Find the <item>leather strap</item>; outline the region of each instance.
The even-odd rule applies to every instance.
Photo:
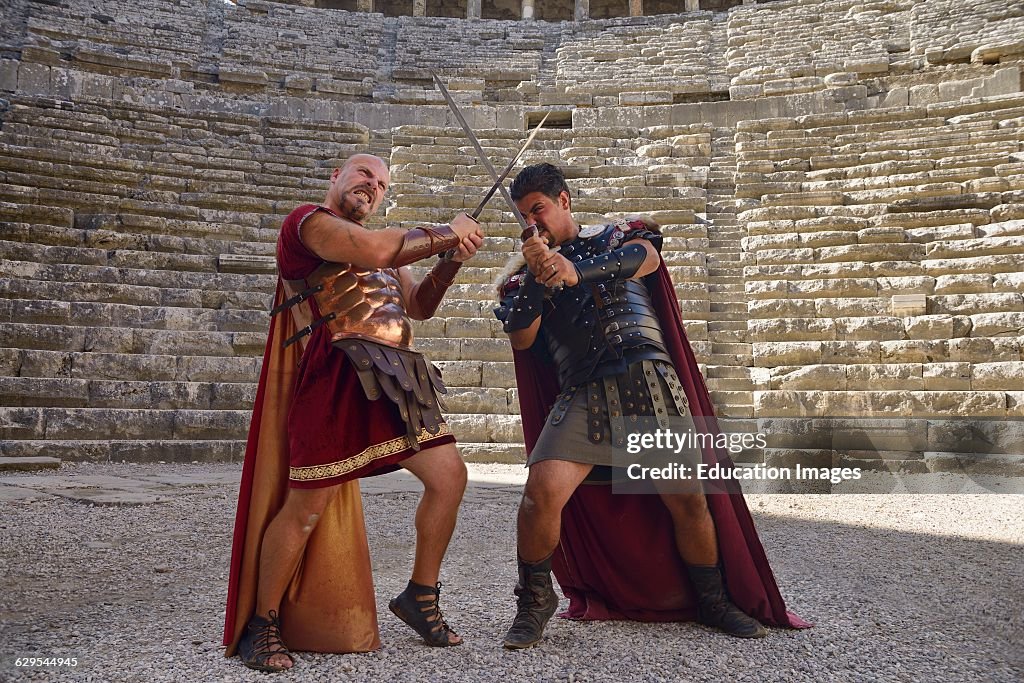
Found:
[[[586,389],[587,393],[587,425],[588,437],[591,442],[598,444],[603,440],[604,433],[603,424],[603,416],[604,400],[602,382],[598,380],[591,380],[587,385]]]
[[[396,268],[416,262],[433,255],[448,251],[450,249],[457,247],[462,239],[447,225],[411,228],[404,236],[402,244],[391,265]]]
[[[689,404],[681,383],[673,366],[663,362],[654,363],[657,371],[664,379],[669,389],[669,395],[675,405],[675,409],[680,416],[685,416],[690,415]]]

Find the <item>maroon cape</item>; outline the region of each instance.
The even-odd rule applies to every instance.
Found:
[[[563,510],[560,543],[553,557],[554,574],[571,604],[562,617],[585,620],[689,621],[697,619],[697,603],[683,563],[676,549],[672,519],[657,495],[613,494],[611,485],[580,485]],[[722,567],[730,596],[743,611],[767,625],[804,628],[812,625],[786,609],[739,485],[730,479],[726,487],[729,494],[708,494],[707,501],[716,529]],[[664,261],[656,272],[646,278],[662,326],[666,345],[685,390],[697,429],[717,433],[713,404],[684,331],[676,297]],[[529,351],[515,351],[514,358],[526,449],[532,451],[559,389],[554,369]],[[732,461],[724,451],[710,447],[703,451],[704,463],[732,467]]]

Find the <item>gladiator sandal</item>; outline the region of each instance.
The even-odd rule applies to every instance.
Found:
[[[699,622],[705,625],[717,628],[730,635],[743,638],[760,638],[767,635],[768,631],[762,624],[739,609],[727,596],[721,572],[718,566],[709,566],[687,565],[687,572],[696,590],[699,607]]]
[[[553,588],[551,577],[551,560],[550,556],[543,561],[532,564],[526,563],[520,558],[518,562],[519,581],[514,591],[517,598],[517,613],[512,624],[504,639],[503,644],[506,649],[523,649],[533,646],[541,640],[544,628],[557,609],[558,605],[558,598]]]
[[[254,615],[246,626],[238,647],[240,658],[246,667],[264,672],[271,673],[286,671],[288,667],[270,665],[269,660],[273,655],[282,654],[288,657],[294,666],[296,660],[281,640],[279,615],[276,611],[270,610],[268,619]]]
[[[409,581],[405,590],[389,602],[389,609],[400,619],[420,635],[428,645],[435,647],[444,647],[461,645],[463,641],[451,642],[449,635],[459,636],[446,622],[439,607],[439,595],[442,583],[438,582],[434,588]]]

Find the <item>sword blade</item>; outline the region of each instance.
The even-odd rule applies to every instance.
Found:
[[[548,112],[532,131],[523,145],[517,153],[505,168],[497,180],[491,187],[471,216],[477,219],[498,188],[499,186],[512,170],[523,154],[531,145],[536,136],[549,116],[550,112]]]
[[[499,175],[491,163],[470,126],[468,124],[451,95],[437,74],[431,71],[433,79],[473,146],[481,163],[492,177],[513,215],[519,224],[522,230],[526,230],[528,226],[523,216],[511,198],[507,190],[499,180]]]

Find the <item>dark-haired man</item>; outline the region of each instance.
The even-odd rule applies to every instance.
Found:
[[[569,615],[580,618],[697,619],[732,635],[756,639],[767,634],[765,627],[730,600],[722,573],[723,564],[733,593],[743,595],[743,606],[769,624],[804,625],[785,610],[765,560],[756,533],[743,527],[750,519],[740,494],[725,506],[705,495],[697,481],[658,488],[658,496],[605,495],[609,487],[581,486],[597,468],[612,468],[613,441],[620,445],[619,423],[630,416],[713,415],[711,405],[680,323],[677,304],[660,253],[662,236],[650,220],[619,221],[582,230],[573,217],[571,195],[561,170],[550,164],[538,164],[522,170],[511,185],[511,196],[536,233],[523,241],[521,265],[499,286],[500,307],[495,310],[514,348],[529,472],[518,515],[518,611],[503,644],[512,650],[536,644],[559,603],[550,579],[553,555],[561,540],[561,550],[555,558],[555,572],[570,601]],[[672,523],[653,545],[634,547],[635,539],[667,514]],[[678,565],[675,574],[646,575],[644,564]],[[672,545],[678,555],[663,563],[653,559]],[[712,462],[726,457],[712,451],[703,457]],[[722,544],[729,544],[729,562],[722,562]],[[634,525],[622,524],[635,511]],[[543,384],[557,375],[557,387]]]

